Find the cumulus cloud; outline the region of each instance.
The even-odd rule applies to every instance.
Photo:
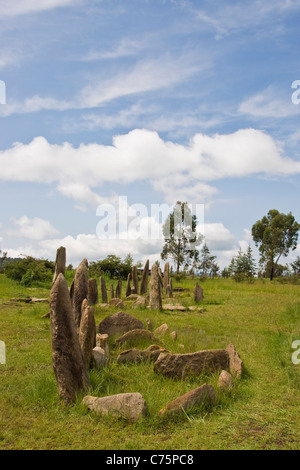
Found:
[[[11,220],[16,229],[7,230],[7,235],[14,237],[21,237],[28,238],[34,240],[40,240],[57,235],[60,232],[52,226],[49,221],[37,217],[33,218],[29,218],[26,216],[22,216],[21,218],[17,219],[12,218]]]
[[[300,173],[300,163],[284,156],[277,143],[267,133],[253,129],[245,129],[224,135],[217,134],[213,135],[196,134],[190,142],[185,145],[163,140],[156,132],[143,129],[135,129],[127,134],[114,136],[112,145],[82,144],[76,147],[67,142],[60,145],[50,143],[43,137],[37,137],[27,144],[17,143],[7,150],[0,151],[0,181],[39,183],[54,185],[61,194],[95,206],[103,201],[94,189],[106,183],[118,183],[128,184],[144,181],[150,182],[155,190],[161,192],[168,202],[174,203],[178,194],[189,202],[208,203],[217,191],[210,183],[223,178],[243,177],[252,175],[285,176]],[[174,199],[170,202],[170,194]]]
[[[76,0],[38,0],[40,1],[32,0],[20,0],[16,1],[6,0],[0,0],[1,17],[10,17],[36,12],[43,11],[53,9],[59,7],[64,7],[73,5],[79,2]]]

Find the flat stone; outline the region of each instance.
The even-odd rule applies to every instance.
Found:
[[[99,397],[85,396],[81,402],[88,407],[88,409],[93,411],[101,415],[113,415],[118,417],[136,421],[146,416],[147,410],[146,402],[140,393],[123,393],[104,397]]]
[[[176,304],[164,304],[162,307],[163,310],[176,311],[186,311],[186,308],[184,306]]]
[[[203,385],[195,389],[190,391],[167,404],[164,408],[159,411],[159,415],[161,416],[173,414],[180,414],[184,411],[188,411],[190,409],[203,403],[215,404],[217,399],[216,393],[212,385],[203,384]]]
[[[143,340],[147,340],[152,342],[159,342],[157,338],[153,335],[153,333],[148,330],[142,329],[135,329],[127,332],[116,340],[115,343],[118,345],[120,345],[127,342],[131,343],[135,343],[140,341]]]
[[[136,349],[129,349],[121,352],[117,359],[117,363],[139,363],[149,361],[155,362],[160,354],[163,352],[168,352],[166,349],[158,345],[152,345],[144,350]]]
[[[207,372],[215,372],[222,369],[227,370],[229,365],[229,357],[228,352],[224,349],[216,349],[212,350],[204,350],[193,353],[179,354],[161,354],[154,365],[154,371],[168,377],[178,378],[180,379],[190,374],[197,375]]]
[[[109,305],[112,306],[120,308],[124,308],[125,306],[125,305],[121,299],[119,298],[113,298],[109,301]]]
[[[104,332],[110,336],[119,335],[131,330],[144,329],[145,327],[144,323],[138,319],[127,313],[121,311],[108,316],[101,321],[99,325],[99,333],[103,334]]]

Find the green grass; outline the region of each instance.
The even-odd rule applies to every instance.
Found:
[[[33,305],[10,301],[15,297],[49,297],[49,289],[41,288],[26,289],[0,275],[0,339],[6,343],[6,364],[0,365],[0,449],[81,449],[134,450],[251,449],[300,449],[300,366],[292,363],[292,342],[300,338],[300,286],[258,280],[252,284],[236,283],[230,279],[207,280],[200,283],[204,289],[203,313],[162,312],[145,309],[133,309],[128,305],[125,310],[143,321],[150,317],[154,329],[164,323],[168,324],[170,331],[176,330],[178,336],[175,342],[169,336],[163,337],[163,345],[173,353],[192,352],[204,349],[226,347],[229,342],[233,342],[244,362],[245,374],[241,380],[236,380],[231,392],[217,392],[217,404],[212,408],[196,408],[175,418],[158,417],[158,411],[170,401],[205,382],[217,386],[218,374],[178,380],[167,379],[153,372],[153,363],[116,365],[116,357],[122,348],[115,348],[111,340],[111,362],[102,370],[90,370],[91,389],[88,393],[97,396],[126,392],[141,392],[147,403],[149,416],[135,424],[115,418],[100,417],[84,408],[79,395],[75,406],[65,407],[58,399],[57,387],[52,367],[50,319],[40,317],[50,309],[47,304]],[[173,284],[190,288],[190,294],[178,298],[183,305],[195,305],[191,294],[196,280],[186,280]],[[96,324],[115,310],[95,307]]]

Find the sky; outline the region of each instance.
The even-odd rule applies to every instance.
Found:
[[[229,265],[231,258],[250,244],[257,258],[257,251],[251,236],[252,225],[273,209],[292,214],[300,222],[299,192],[300,184],[300,56],[300,0],[125,0],[0,0],[0,249],[12,257],[24,255],[54,260],[58,246],[66,246],[67,262],[77,266],[83,258],[93,261],[114,254],[123,258],[130,252],[135,261],[159,261],[163,243],[161,229],[164,218],[178,200],[187,202],[200,214],[201,230],[208,246],[221,268]],[[300,245],[281,263],[290,262],[300,255]]]

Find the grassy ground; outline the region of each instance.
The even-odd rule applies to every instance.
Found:
[[[110,365],[101,371],[90,370],[92,388],[89,393],[96,396],[138,391],[145,397],[150,415],[138,424],[112,418],[102,418],[86,411],[79,396],[76,405],[66,408],[58,401],[57,388],[52,367],[50,319],[40,317],[49,310],[47,304],[33,305],[10,301],[15,297],[49,297],[49,288],[26,289],[0,275],[0,339],[6,344],[6,364],[0,364],[0,449],[96,449],[119,450],[140,449],[181,450],[212,449],[300,449],[300,366],[292,363],[292,342],[300,339],[300,286],[258,281],[252,284],[234,282],[230,279],[205,281],[201,283],[204,290],[203,313],[167,313],[127,307],[126,311],[143,320],[150,316],[154,328],[165,323],[179,335],[175,342],[168,337],[164,337],[164,345],[174,353],[183,352],[178,344],[184,344],[186,353],[211,348],[225,348],[229,342],[233,342],[245,364],[244,378],[235,381],[233,392],[218,392],[218,404],[212,409],[197,409],[176,418],[158,418],[157,413],[170,400],[204,383],[217,384],[218,375],[193,378],[184,381],[167,379],[153,373],[153,364],[117,365],[115,360],[119,351],[111,346],[112,358]],[[107,315],[115,311],[95,307],[95,315],[97,324]],[[193,289],[195,281],[186,280],[175,284]],[[192,297],[184,296],[179,298],[182,304],[193,305]]]

